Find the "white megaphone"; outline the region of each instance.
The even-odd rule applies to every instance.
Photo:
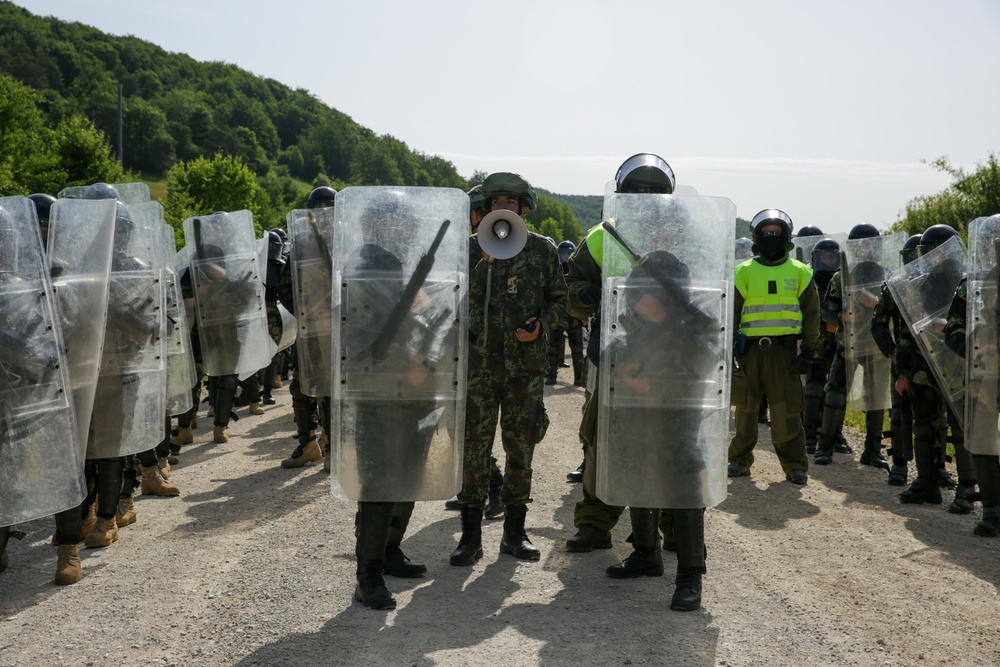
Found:
[[[525,223],[521,217],[511,211],[500,209],[487,214],[481,221],[478,227],[476,236],[483,251],[492,257],[498,259],[508,259],[517,255],[526,245],[528,233]]]

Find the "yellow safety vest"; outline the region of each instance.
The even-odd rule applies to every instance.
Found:
[[[771,336],[801,334],[803,320],[800,297],[812,278],[812,268],[790,257],[785,263],[775,266],[768,266],[751,259],[736,266],[734,285],[744,299],[740,320],[740,330],[748,337]]]

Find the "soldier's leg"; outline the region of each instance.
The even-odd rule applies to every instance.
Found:
[[[238,379],[236,375],[227,375],[210,379],[210,383],[214,384],[214,406],[213,438],[216,443],[223,443],[228,442],[227,428],[232,415],[236,390],[238,385]]]
[[[791,368],[797,351],[793,348],[774,344],[764,356],[766,362],[763,367],[765,390],[768,396],[771,421],[771,434],[772,444],[787,478],[797,483],[805,483],[802,477],[808,469],[808,457],[806,453],[804,436],[801,419],[803,395],[800,375]]]
[[[168,497],[178,496],[180,492],[178,487],[167,482],[164,470],[160,465],[161,460],[155,450],[147,450],[136,455],[139,461],[139,469],[142,476],[141,489],[143,495],[152,495]]]
[[[762,359],[761,352],[757,345],[751,343],[743,357],[743,370],[734,372],[731,391],[733,405],[736,409],[736,432],[729,445],[728,454],[729,467],[728,474],[734,477],[748,475],[754,460],[753,451],[758,439],[758,410],[763,392]]]
[[[500,407],[500,394],[503,384],[503,378],[488,371],[469,371],[466,406],[465,439],[463,458],[463,486],[458,496],[461,509],[462,534],[458,546],[450,556],[450,565],[465,566],[474,564],[482,555],[481,527],[484,509],[488,495],[490,462]]]
[[[841,350],[835,355],[825,388],[824,406],[821,426],[817,443],[816,456],[814,462],[819,465],[826,465],[832,463],[833,455],[838,439],[838,435],[846,413],[847,392],[845,361]]]
[[[385,574],[402,578],[414,578],[423,575],[426,571],[426,566],[412,562],[406,557],[401,548],[401,544],[414,507],[414,502],[398,502],[393,504],[392,514],[385,552],[383,569]]]
[[[913,423],[914,455],[917,471],[917,479],[900,496],[901,503],[910,504],[940,504],[942,499],[939,481],[940,469],[940,446],[938,429],[936,422],[940,412],[940,405],[935,393],[927,387],[911,384],[911,401],[914,418]]]
[[[323,457],[323,453],[320,449],[317,440],[317,399],[302,393],[299,378],[295,376],[290,383],[289,390],[292,399],[293,419],[296,425],[296,434],[297,444],[290,456],[281,462],[281,468],[299,468],[312,461],[318,461]]]
[[[484,510],[484,517],[487,519],[496,519],[503,518],[505,514],[505,509],[501,499],[502,488],[503,484],[503,475],[500,469],[496,458],[491,456],[490,478],[488,494],[488,502]]]
[[[612,578],[636,578],[642,576],[662,576],[664,571],[662,560],[658,527],[659,517],[659,510],[650,508],[639,508],[629,507],[632,530],[633,552],[624,560],[620,563],[606,568],[606,575]]]
[[[595,548],[611,548],[610,531],[616,524],[625,508],[621,506],[612,506],[605,503],[596,496],[596,485],[597,455],[595,442],[597,425],[598,399],[596,390],[586,400],[579,434],[584,443],[584,455],[582,479],[582,499],[577,502],[574,509],[574,524],[579,531],[567,541],[567,550],[575,552],[588,552]]]
[[[275,402],[272,396],[272,391],[277,375],[279,363],[279,358],[282,353],[278,353],[272,359],[271,363],[259,372],[259,381],[261,393],[261,400],[264,405],[273,405]]]
[[[892,463],[889,473],[888,484],[895,486],[905,486],[908,475],[908,461],[912,453],[912,436],[910,444],[904,443],[904,435],[911,434],[912,423],[905,428],[902,422],[904,417],[900,396],[893,386],[891,390],[891,400],[890,421],[891,443],[890,454],[892,459]],[[893,385],[897,377],[893,376]]]
[[[249,406],[248,413],[254,415],[264,414],[264,411],[260,404],[261,399],[260,386],[260,382],[257,374],[253,374],[241,383],[243,390],[243,395],[247,401]]]
[[[882,454],[882,441],[884,418],[884,410],[865,411],[866,429],[866,434],[864,448],[859,460],[860,464],[888,470],[890,466]]]
[[[122,491],[119,497],[119,501],[115,516],[115,522],[119,529],[135,523],[137,519],[137,512],[134,505],[134,491],[139,486],[138,477],[138,464],[136,456],[126,456],[123,471],[123,478]]]
[[[966,448],[964,442],[964,431],[961,424],[954,416],[949,408],[947,412],[947,419],[952,435],[951,439],[954,449],[954,456],[958,477],[958,484],[955,490],[955,497],[948,509],[950,513],[959,514],[967,514],[972,512],[977,483],[976,470],[971,454]]]
[[[818,434],[821,423],[823,410],[823,404],[825,393],[824,388],[827,378],[827,369],[825,361],[821,359],[814,359],[811,364],[804,388],[803,411],[803,426],[807,453],[815,454]]]
[[[700,608],[701,600],[702,577],[706,572],[706,550],[704,532],[704,509],[674,509],[674,526],[677,542],[677,553],[678,563],[675,589],[671,602],[671,610],[690,611]]]
[[[357,569],[357,584],[354,597],[366,606],[375,609],[395,609],[395,600],[387,589],[383,578],[384,558],[390,532],[394,503],[386,502],[360,502],[357,520],[358,543],[356,551],[359,555]]]
[[[550,334],[547,350],[548,360],[548,368],[546,373],[545,382],[546,385],[554,385],[556,382],[558,369],[565,356],[565,333],[563,328],[556,328]]]
[[[505,453],[505,468],[501,499],[505,507],[504,531],[499,553],[512,555],[521,560],[539,560],[540,552],[531,543],[527,536],[525,526],[527,503],[531,502],[532,462],[535,445],[543,439],[550,422],[543,401],[543,378],[533,374],[523,374],[519,376],[505,378],[500,405],[500,420],[501,438]]]
[[[57,564],[55,576],[55,582],[60,585],[68,585],[76,583],[81,578],[81,561],[78,551],[78,542],[82,527],[82,522],[79,507],[73,507],[55,515],[57,552]]]
[[[125,457],[96,460],[97,520],[95,526],[87,535],[84,541],[87,547],[105,547],[118,540],[118,530],[115,518],[123,485],[123,476],[125,465]]]
[[[583,327],[579,320],[573,319],[570,326],[567,330],[567,336],[571,353],[572,365],[574,376],[574,386],[583,386],[585,362],[583,340]]]
[[[1000,460],[997,456],[976,454],[972,456],[980,489],[983,508],[983,518],[973,530],[976,535],[987,537],[996,537],[1000,532]]]

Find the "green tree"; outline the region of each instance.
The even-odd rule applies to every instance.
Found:
[[[953,183],[942,192],[933,195],[917,197],[909,202],[900,218],[892,226],[892,231],[904,231],[908,235],[919,234],[934,224],[947,224],[956,229],[964,238],[967,234],[968,223],[974,219],[1000,213],[1000,167],[996,153],[990,153],[985,164],[980,164],[970,173],[952,165],[945,156],[930,162],[931,167],[951,175]]]
[[[546,235],[551,236],[558,241],[565,239],[572,240],[576,245],[583,237],[583,230],[569,205],[552,197],[539,193],[537,207],[527,215],[527,219],[535,228],[541,229],[544,221],[552,218],[558,229],[558,236]]]
[[[268,195],[258,184],[254,173],[237,157],[218,154],[212,158],[199,157],[194,160],[175,164],[169,171],[164,206],[165,218],[176,230],[180,230],[183,222],[188,217],[220,211],[234,211],[246,209],[253,213],[256,236],[260,235],[264,223],[260,215],[271,206]]]

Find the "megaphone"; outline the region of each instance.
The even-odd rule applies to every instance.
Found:
[[[499,259],[508,259],[517,255],[526,245],[528,233],[525,223],[521,217],[511,211],[500,209],[487,214],[481,221],[478,227],[476,236],[483,251],[494,258]]]

